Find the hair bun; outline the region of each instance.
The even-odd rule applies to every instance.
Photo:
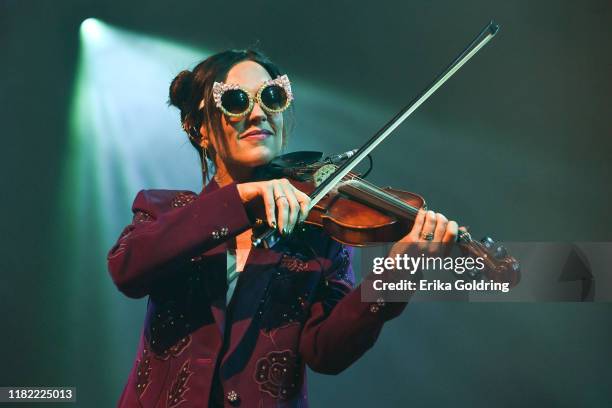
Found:
[[[183,112],[186,110],[186,104],[189,100],[194,76],[192,72],[188,70],[183,70],[174,78],[170,85],[169,94],[170,104],[177,107]]]

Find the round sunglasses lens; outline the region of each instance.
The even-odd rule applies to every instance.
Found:
[[[229,112],[235,114],[239,114],[243,113],[248,109],[249,105],[249,98],[247,94],[243,91],[239,89],[235,89],[231,90],[228,90],[224,92],[221,98],[221,103],[224,108]]]
[[[269,109],[273,110],[277,110],[285,108],[287,103],[287,95],[283,87],[276,85],[271,85],[263,89],[261,93],[261,100],[265,106]]]

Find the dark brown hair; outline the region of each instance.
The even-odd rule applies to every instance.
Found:
[[[264,55],[257,51],[248,49],[246,50],[228,50],[212,55],[195,66],[192,71],[186,70],[180,72],[171,83],[169,93],[169,104],[177,107],[180,111],[181,123],[188,135],[191,143],[198,152],[202,163],[202,172],[207,172],[206,164],[203,158],[203,151],[200,145],[201,137],[199,130],[203,124],[209,133],[218,137],[223,133],[221,123],[221,111],[212,103],[205,103],[204,108],[200,110],[199,107],[201,100],[212,101],[212,89],[214,81],[221,82],[225,80],[229,71],[234,65],[247,60],[255,62],[262,66],[272,78],[282,75],[281,70]],[[286,143],[288,131],[292,125],[292,121],[285,121],[283,132],[283,144]],[[292,113],[292,106],[287,111],[291,117]]]

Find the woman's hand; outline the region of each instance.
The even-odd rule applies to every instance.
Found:
[[[412,252],[411,255],[422,254],[426,256],[444,256],[448,254],[458,235],[458,224],[454,221],[449,221],[444,215],[430,211],[420,210],[416,218],[413,226],[410,232],[394,245],[391,249],[389,257],[394,257],[398,254],[402,254]]]
[[[262,198],[264,203],[267,220],[270,227],[274,228],[278,228],[279,232],[284,235],[291,233],[296,224],[306,219],[309,211],[310,200],[309,196],[294,187],[286,178],[266,181],[242,183],[237,185],[238,192],[244,204],[258,197]]]

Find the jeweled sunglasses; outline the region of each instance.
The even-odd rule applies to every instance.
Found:
[[[213,99],[217,107],[225,114],[231,117],[242,117],[247,115],[252,111],[255,102],[259,103],[262,109],[268,113],[279,113],[284,111],[290,106],[293,96],[289,79],[285,74],[274,79],[270,79],[263,83],[254,97],[246,90],[239,85],[214,82],[213,87]],[[200,110],[204,107],[204,99],[199,106]]]

